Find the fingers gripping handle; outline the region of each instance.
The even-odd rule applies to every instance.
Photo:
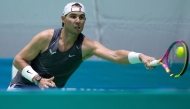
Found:
[[[156,66],[160,65],[159,62],[159,60],[153,60],[155,61],[151,61],[150,64],[152,66]]]

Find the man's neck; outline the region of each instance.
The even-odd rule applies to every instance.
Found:
[[[63,28],[61,32],[60,38],[61,40],[64,44],[65,46],[65,44],[68,45],[73,44],[76,40],[77,39],[79,34],[76,34],[68,32]]]

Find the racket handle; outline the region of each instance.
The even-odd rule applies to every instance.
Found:
[[[156,66],[160,65],[159,62],[159,60],[153,60],[155,61],[151,61],[150,64],[152,66]]]

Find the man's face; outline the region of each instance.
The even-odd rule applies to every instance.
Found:
[[[85,14],[82,12],[71,12],[67,14],[64,19],[64,27],[70,32],[78,34],[82,32],[86,19]]]

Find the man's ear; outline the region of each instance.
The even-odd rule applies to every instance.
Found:
[[[65,16],[63,14],[61,17],[62,22],[64,23]]]

